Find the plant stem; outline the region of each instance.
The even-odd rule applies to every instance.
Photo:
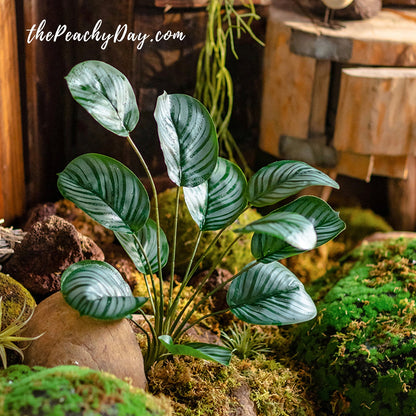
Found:
[[[159,316],[155,313],[155,324],[157,329],[161,329],[163,324],[164,312],[164,306],[163,283],[162,265],[161,258],[161,247],[160,224],[159,211],[157,191],[155,185],[153,178],[149,169],[146,163],[139,150],[134,143],[129,134],[126,138],[128,142],[138,157],[141,164],[145,171],[150,183],[154,199],[155,209],[155,213],[157,228],[157,246],[158,268],[158,272],[160,292]]]
[[[207,275],[198,286],[186,304],[176,318],[170,330],[173,331],[179,323],[181,318],[196,297],[201,291],[211,276],[215,269],[221,261],[224,256],[226,256],[233,246],[242,236],[241,234],[235,238],[218,258],[217,264],[214,264],[208,272]],[[185,323],[189,320],[193,313],[199,305],[199,304],[191,310],[186,316],[183,321]]]
[[[153,274],[150,262],[144,249],[139,239],[136,234],[132,234],[141,251],[144,257],[148,267],[153,290],[153,297],[149,285],[146,274],[144,274],[144,279],[147,291],[148,292],[152,307],[153,312],[155,315],[157,308],[158,300],[157,300],[155,283],[154,281]]]
[[[167,316],[172,317],[175,313],[176,310],[182,293],[192,276],[190,273],[191,268],[200,242],[201,238],[203,232],[200,229],[197,236],[196,241],[193,252],[191,257],[185,274],[179,290],[177,295],[176,296],[172,305],[169,309],[167,315]]]
[[[222,310],[211,313],[202,317],[185,327],[181,326],[178,330],[179,331],[177,335],[175,335],[175,339],[178,339],[184,334],[191,328],[206,319],[210,317],[222,314],[229,311],[230,309],[231,308],[227,308]]]
[[[174,230],[173,239],[172,249],[171,270],[170,280],[169,295],[169,300],[168,307],[170,307],[172,303],[173,297],[174,276],[175,270],[176,251],[177,245],[177,237],[178,223],[179,211],[180,191],[180,187],[177,187],[176,193],[175,206]]]

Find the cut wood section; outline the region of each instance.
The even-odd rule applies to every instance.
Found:
[[[400,68],[351,68],[342,70],[341,84],[334,136],[334,146],[338,150],[363,154],[396,156],[405,155],[415,151],[416,131],[416,69]]]
[[[395,230],[405,230],[412,231],[416,230],[416,157],[412,156],[409,158],[408,169],[408,180],[389,179],[388,184],[389,205],[390,217],[390,222]]]
[[[259,144],[262,150],[274,156],[279,156],[279,141],[281,136],[285,135],[307,140],[309,133],[309,121],[311,116],[313,89],[316,65],[315,59],[295,55],[290,52],[289,46],[291,31],[280,20],[279,16],[275,14],[269,18],[266,35],[266,46],[264,62],[264,76],[260,139]]]
[[[0,0],[0,14],[2,22],[0,26],[0,143],[0,218],[4,218],[7,224],[23,214],[25,206],[25,194],[21,115],[19,79],[15,3],[13,0]]]
[[[408,178],[409,171],[408,169],[409,161],[413,156],[404,155],[400,156],[370,155],[366,155],[348,152],[338,152],[338,163],[336,167],[337,173],[363,180],[369,183],[372,175],[385,176],[391,178],[404,179]]]
[[[299,54],[325,60],[329,60],[360,65],[387,66],[405,66],[409,67],[416,66],[416,12],[414,8],[396,10],[384,9],[376,16],[370,19],[355,21],[343,21],[344,28],[337,30],[320,26],[318,18],[311,19],[295,6],[293,0],[277,0],[271,11],[271,16],[277,14],[286,25],[293,30],[291,45],[292,50]]]

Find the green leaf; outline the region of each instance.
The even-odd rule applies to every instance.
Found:
[[[339,218],[339,214],[332,209],[326,202],[319,198],[312,196],[303,196],[288,204],[274,211],[276,213],[290,212],[299,214],[308,219],[314,226],[317,237],[317,241],[315,247],[321,246],[334,238],[345,229],[345,223]],[[261,262],[266,263],[282,259],[296,255],[305,251],[300,249],[295,248],[281,239],[263,234],[255,233],[252,238],[251,247],[252,253],[255,258]]]
[[[168,94],[164,92],[158,99],[154,114],[158,127],[158,133],[169,177],[176,185],[181,186],[193,187],[199,185],[208,179],[212,173],[216,165],[218,153],[218,141],[214,124],[208,111],[199,101],[187,95],[179,94]]]
[[[267,264],[258,264],[244,272],[244,271],[232,281],[227,294],[227,301],[232,313],[240,319],[248,323],[263,325],[286,325],[304,322],[313,319],[316,315],[316,308],[312,300],[305,290],[302,284],[292,272],[278,262]]]
[[[149,218],[144,226],[138,231],[133,234],[128,234],[115,232],[115,235],[139,271],[144,274],[154,274],[158,269],[157,242],[157,225],[153,220]],[[160,231],[161,253],[162,268],[166,265],[169,255],[169,247],[166,236],[162,229]],[[150,264],[151,269],[150,271],[144,255],[140,249],[138,244],[136,238],[139,240],[148,259]]]
[[[248,183],[248,200],[250,204],[257,207],[261,207],[274,204],[290,196],[295,194],[305,188],[313,185],[328,186],[339,189],[338,184],[324,173],[314,168],[303,162],[287,160],[272,163],[262,168],[251,177]]]
[[[171,355],[185,355],[216,362],[228,366],[230,362],[232,353],[230,349],[218,345],[205,343],[196,343],[174,344],[172,338],[168,335],[160,335],[158,338]]]
[[[275,211],[260,219],[247,225],[242,228],[234,230],[235,232],[246,233],[254,232],[267,235],[278,238],[283,240],[292,246],[302,250],[309,250],[315,247],[317,239],[316,233],[313,225],[308,219],[301,215],[289,212],[277,212]]]
[[[74,99],[91,114],[94,119],[104,127],[110,131],[120,136],[126,137],[134,129],[138,122],[139,118],[139,112],[132,87],[126,77],[119,71],[115,68],[103,62],[91,60],[83,62],[73,67],[65,79],[66,79],[69,89]]]
[[[144,187],[137,177],[125,166],[116,160],[106,156],[92,153],[80,156],[70,162],[58,178],[58,189],[64,197],[70,200],[103,226],[115,231],[126,233],[132,233],[138,231],[146,222],[149,216],[150,206],[148,195]]]
[[[80,314],[103,320],[117,320],[128,316],[142,306],[147,300],[147,298],[133,296],[129,286],[123,279],[119,272],[113,267],[105,262],[85,260],[74,264],[67,268],[62,275],[61,280],[61,291],[67,303],[73,308],[79,311]]]
[[[185,187],[184,192],[185,202],[192,217],[202,231],[210,231],[219,230],[229,225],[240,215],[247,205],[247,200],[245,196],[246,183],[246,179],[240,168],[235,164],[223,158],[218,158],[216,167],[209,179],[196,187],[189,188]]]

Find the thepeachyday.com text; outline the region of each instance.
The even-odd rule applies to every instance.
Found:
[[[170,30],[162,31],[158,29],[153,35],[139,32],[139,33],[128,31],[128,24],[119,24],[115,29],[113,33],[107,33],[100,30],[102,23],[101,18],[97,21],[92,29],[82,32],[75,32],[69,31],[67,25],[63,24],[59,24],[54,31],[45,31],[46,21],[44,18],[39,24],[33,24],[31,28],[25,30],[28,32],[27,41],[29,44],[35,40],[43,42],[55,42],[59,39],[63,39],[68,42],[74,41],[83,42],[95,41],[101,44],[101,49],[105,50],[110,43],[118,43],[126,40],[137,43],[136,48],[140,51],[146,42],[159,42],[171,40],[183,41],[186,36],[183,32],[178,31],[174,32]]]

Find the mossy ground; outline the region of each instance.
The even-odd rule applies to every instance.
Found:
[[[37,367],[31,369],[27,366],[17,365],[0,372],[0,414],[11,416],[33,415],[46,416],[75,416],[79,415],[98,416],[159,416],[171,414],[168,404],[160,399],[156,399],[142,390],[133,388],[127,383],[118,379],[114,376],[89,369],[72,366],[62,366],[49,369]]]
[[[250,397],[259,416],[298,416],[314,415],[313,404],[306,389],[305,378],[308,374],[300,370],[291,369],[272,359],[268,359],[259,354],[256,358],[243,360],[233,357],[232,362],[228,367],[187,357],[175,357],[155,365],[149,373],[149,388],[152,393],[157,394],[163,393],[172,399],[175,415],[182,416],[228,416],[239,407],[236,392],[242,385],[246,388]]]
[[[392,241],[374,243],[361,246],[344,259],[340,268],[332,270],[317,286],[315,297],[318,301],[318,318],[309,325],[304,326],[300,338],[296,341],[298,357],[313,367],[313,378],[327,414],[339,415],[343,414],[384,416],[395,415],[412,415],[416,413],[416,382],[415,371],[416,343],[416,306],[414,296],[416,289],[416,240],[408,241],[401,239]]]

